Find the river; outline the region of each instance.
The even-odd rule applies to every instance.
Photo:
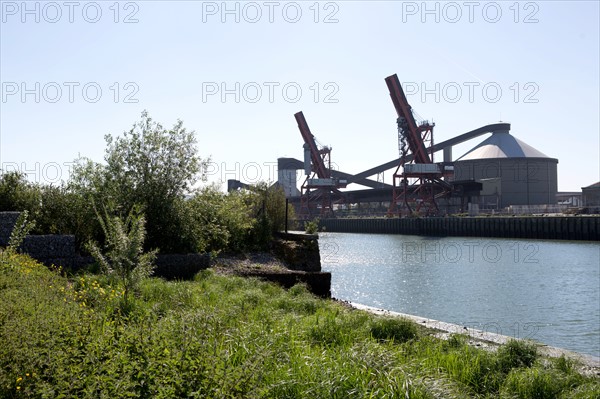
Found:
[[[600,243],[584,242],[447,237],[442,238],[401,235],[380,235],[341,233],[320,233],[319,243],[323,270],[332,272],[332,297],[398,312],[411,314],[520,338],[528,338],[550,345],[600,357]]]

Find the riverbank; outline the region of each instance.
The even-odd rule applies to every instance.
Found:
[[[446,322],[403,313],[395,312],[352,302],[346,302],[353,308],[371,313],[377,315],[387,317],[404,318],[412,321],[430,330],[438,332],[434,335],[439,338],[447,340],[454,334],[457,334],[465,336],[469,345],[482,348],[488,350],[497,350],[500,346],[505,345],[516,338]],[[600,358],[567,350],[563,348],[552,347],[539,342],[536,343],[539,353],[543,356],[549,358],[557,358],[564,357],[575,360],[579,363],[579,372],[585,375],[592,376],[600,376]]]
[[[168,398],[172,397],[357,398],[371,397],[378,398],[403,397],[417,398],[538,397],[581,398],[597,397],[600,393],[600,377],[579,374],[577,361],[565,357],[550,359],[539,355],[535,346],[512,342],[492,352],[470,346],[462,335],[453,335],[447,340],[436,338],[436,332],[402,318],[380,317],[352,309],[335,301],[320,299],[312,295],[301,285],[286,290],[270,283],[203,270],[191,281],[167,281],[155,278],[144,280],[129,306],[123,309],[121,288],[102,276],[85,274],[66,278],[25,256],[1,254],[0,281],[0,397],[87,397],[96,396]]]

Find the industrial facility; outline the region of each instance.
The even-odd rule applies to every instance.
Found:
[[[548,213],[561,211],[557,199],[557,169],[558,159],[550,157],[514,136],[509,123],[498,123],[485,126],[438,143],[433,139],[435,124],[416,119],[415,114],[407,99],[396,74],[384,78],[396,113],[397,133],[389,138],[398,144],[398,158],[356,174],[331,169],[332,148],[318,145],[317,137],[311,132],[303,112],[294,114],[303,142],[303,159],[278,158],[278,185],[283,188],[286,196],[295,207],[297,216],[302,219],[317,217],[328,218],[338,216],[440,216],[464,213]],[[489,137],[455,160],[451,159],[454,146],[491,133]],[[378,177],[388,170],[393,170],[393,184],[387,184]],[[443,162],[433,162],[435,152],[443,152]],[[364,189],[344,190],[350,184],[362,185]],[[230,183],[231,188],[240,186]],[[590,194],[595,187],[589,186]],[[298,177],[300,170],[304,177]]]
[[[454,163],[454,178],[458,180],[470,180],[482,183],[482,189],[480,193],[479,206],[485,209],[500,209],[513,205],[557,205],[557,159],[551,158],[515,137],[507,130],[498,130],[493,132],[491,136],[459,158]]]

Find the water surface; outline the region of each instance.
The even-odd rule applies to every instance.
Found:
[[[400,235],[379,235],[340,233],[321,233],[319,241],[323,270],[332,272],[332,295],[336,298],[381,308],[449,322],[520,338],[531,338],[546,344],[600,357],[600,243],[555,241],[449,237],[441,238]]]

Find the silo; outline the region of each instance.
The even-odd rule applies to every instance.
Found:
[[[298,182],[297,179],[297,170],[303,168],[303,164],[299,161],[292,158],[278,158],[278,181],[279,185],[283,188],[286,198],[296,197],[300,196],[300,192],[297,187]]]
[[[551,158],[529,145],[511,135],[508,129],[493,132],[491,136],[456,160],[454,164],[455,180],[471,180],[482,182],[484,186],[480,204],[486,207],[493,207],[502,208],[512,205],[533,205],[556,204],[557,184],[557,158]]]

